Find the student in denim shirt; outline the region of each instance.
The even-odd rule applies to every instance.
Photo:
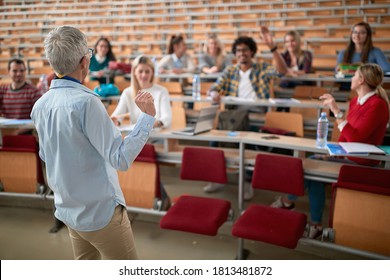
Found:
[[[390,72],[390,64],[385,55],[381,49],[373,45],[372,32],[371,28],[369,24],[365,22],[360,22],[352,26],[350,39],[346,48],[346,49],[340,51],[337,58],[336,68],[335,70],[337,73],[340,69],[340,64],[343,63],[347,64],[366,63],[373,63],[377,64],[382,68],[383,72]],[[346,82],[340,84],[340,90],[349,90],[352,83],[344,83]]]

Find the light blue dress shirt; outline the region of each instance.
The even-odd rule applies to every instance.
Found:
[[[65,79],[54,79],[51,84],[50,90],[38,100],[32,110],[31,117],[38,132],[41,159],[46,162],[46,169],[48,184],[53,191],[56,210],[55,216],[71,228],[78,231],[95,231],[103,228],[110,222],[115,208],[118,204],[125,205],[124,197],[119,184],[117,170],[127,170],[145,144],[153,127],[155,118],[144,113],[140,117],[133,131],[123,139],[119,130],[113,123],[99,98],[89,89],[77,82]]]

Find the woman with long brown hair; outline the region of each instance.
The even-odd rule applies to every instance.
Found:
[[[107,75],[109,75],[109,83],[114,83],[114,77],[111,73],[111,75],[104,71],[108,70],[110,60],[111,61],[116,61],[116,58],[112,50],[111,44],[108,38],[100,37],[96,43],[94,47],[94,53],[91,59],[89,70],[90,70],[89,74],[91,80],[98,80],[101,85],[107,83]]]
[[[195,70],[195,65],[193,60],[191,56],[187,52],[187,46],[183,35],[173,35],[170,40],[168,48],[168,54],[164,56],[158,64],[158,73],[171,73],[175,74],[188,73],[193,73]]]
[[[377,64],[381,67],[384,72],[390,72],[390,64],[381,49],[378,48],[373,45],[372,35],[372,31],[370,25],[365,22],[360,22],[352,26],[351,31],[351,35],[347,47],[339,52],[337,60],[336,71],[338,71],[340,63],[346,63],[350,64],[357,63],[373,63]]]

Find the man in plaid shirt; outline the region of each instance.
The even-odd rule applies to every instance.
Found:
[[[257,48],[255,41],[250,37],[243,36],[236,39],[232,47],[232,51],[235,55],[237,60],[237,64],[226,67],[223,73],[214,84],[210,88],[208,93],[216,103],[220,101],[221,96],[232,96],[250,99],[267,99],[270,95],[270,84],[273,78],[278,77],[286,73],[288,69],[280,53],[276,51],[277,47],[274,43],[271,35],[267,27],[262,26],[260,32],[260,38],[264,40],[265,44],[269,47],[272,54],[275,66],[269,64],[264,62],[258,63],[253,61]]]
[[[232,47],[232,53],[236,55],[237,64],[226,67],[223,73],[211,87],[207,93],[212,96],[214,102],[220,102],[221,96],[232,96],[251,100],[262,99],[268,99],[270,96],[270,87],[272,79],[287,73],[288,69],[280,53],[276,51],[277,47],[274,43],[271,35],[267,27],[262,26],[260,30],[260,37],[270,49],[273,56],[275,67],[267,63],[258,63],[253,61],[257,48],[256,42],[250,37],[243,36],[236,39]],[[209,183],[204,188],[204,192],[211,193],[223,189],[224,185],[222,184]],[[244,200],[250,200],[253,196],[253,189],[249,186],[244,189]],[[251,111],[263,112],[264,108],[255,108],[251,106]],[[216,142],[210,145],[215,146]]]

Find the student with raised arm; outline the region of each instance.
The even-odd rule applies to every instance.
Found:
[[[358,142],[376,145],[381,145],[389,122],[389,101],[386,92],[381,85],[383,81],[384,74],[380,66],[376,64],[363,64],[358,68],[353,77],[351,83],[351,90],[357,91],[357,97],[351,100],[347,117],[338,107],[333,96],[329,94],[325,94],[320,97],[323,101],[324,105],[328,106],[335,116],[338,125],[336,129],[340,130],[339,142]],[[322,233],[322,218],[325,202],[325,183],[311,180],[305,180],[305,185],[308,190],[310,205],[310,210],[311,222],[307,233],[307,237],[312,238],[318,238]],[[298,197],[291,195],[287,195],[278,198],[271,206],[277,208],[294,209],[294,202]],[[324,160],[340,161],[352,164],[356,163],[370,166],[377,165],[378,161],[369,160],[355,157],[346,159],[328,158],[321,156],[319,157],[313,157]]]
[[[130,117],[130,122],[133,126],[137,121],[142,112],[135,103],[136,93],[140,90],[149,92],[153,97],[156,110],[156,120],[154,124],[154,128],[170,128],[172,121],[172,109],[171,109],[169,93],[167,89],[160,85],[154,84],[154,65],[150,58],[143,56],[139,56],[132,62],[131,81],[131,86],[125,89],[121,95],[119,102],[115,110],[111,116],[115,124],[119,125],[123,118],[118,116],[128,113]]]
[[[278,77],[287,73],[288,68],[279,52],[267,27],[263,26],[260,29],[260,37],[269,48],[273,56],[274,66],[264,62],[259,63],[253,61],[257,50],[256,42],[250,37],[243,36],[236,39],[233,44],[232,51],[236,58],[237,64],[226,67],[223,73],[211,87],[208,92],[212,97],[215,102],[219,102],[222,96],[232,96],[255,99],[266,99],[270,97],[270,88],[272,79]]]
[[[284,39],[285,49],[281,54],[286,63],[288,67],[288,71],[287,75],[294,77],[298,77],[305,74],[313,72],[312,62],[313,58],[311,52],[306,50],[302,50],[301,45],[301,38],[298,32],[294,30],[291,30],[285,33]],[[280,86],[286,88],[292,88],[298,85],[304,85],[309,83],[308,82],[290,81],[281,81]],[[310,81],[309,85],[311,85]]]
[[[75,259],[138,259],[130,222],[127,215],[125,200],[119,184],[117,170],[127,170],[144,146],[155,121],[155,110],[153,96],[146,92],[139,92],[134,100],[142,112],[132,133],[122,139],[121,133],[109,117],[103,104],[95,93],[81,84],[88,73],[93,50],[88,48],[86,36],[78,29],[68,26],[61,26],[51,31],[44,40],[45,54],[57,77],[52,81],[50,89],[34,106],[31,115],[39,137],[40,157],[46,164],[47,182],[54,193],[55,217],[67,224]]]
[[[232,53],[236,56],[237,63],[226,67],[222,74],[209,90],[208,93],[212,97],[213,101],[219,103],[222,96],[232,96],[249,99],[269,99],[271,90],[271,82],[274,78],[286,74],[288,69],[276,46],[270,33],[267,27],[263,26],[260,29],[260,37],[269,48],[273,55],[274,66],[264,62],[258,63],[253,60],[257,51],[257,45],[253,38],[244,36],[237,38],[234,42],[232,48]],[[203,190],[209,193],[218,191],[222,189],[223,185],[215,184],[208,184]],[[247,201],[253,197],[252,187],[245,189],[244,197]]]

